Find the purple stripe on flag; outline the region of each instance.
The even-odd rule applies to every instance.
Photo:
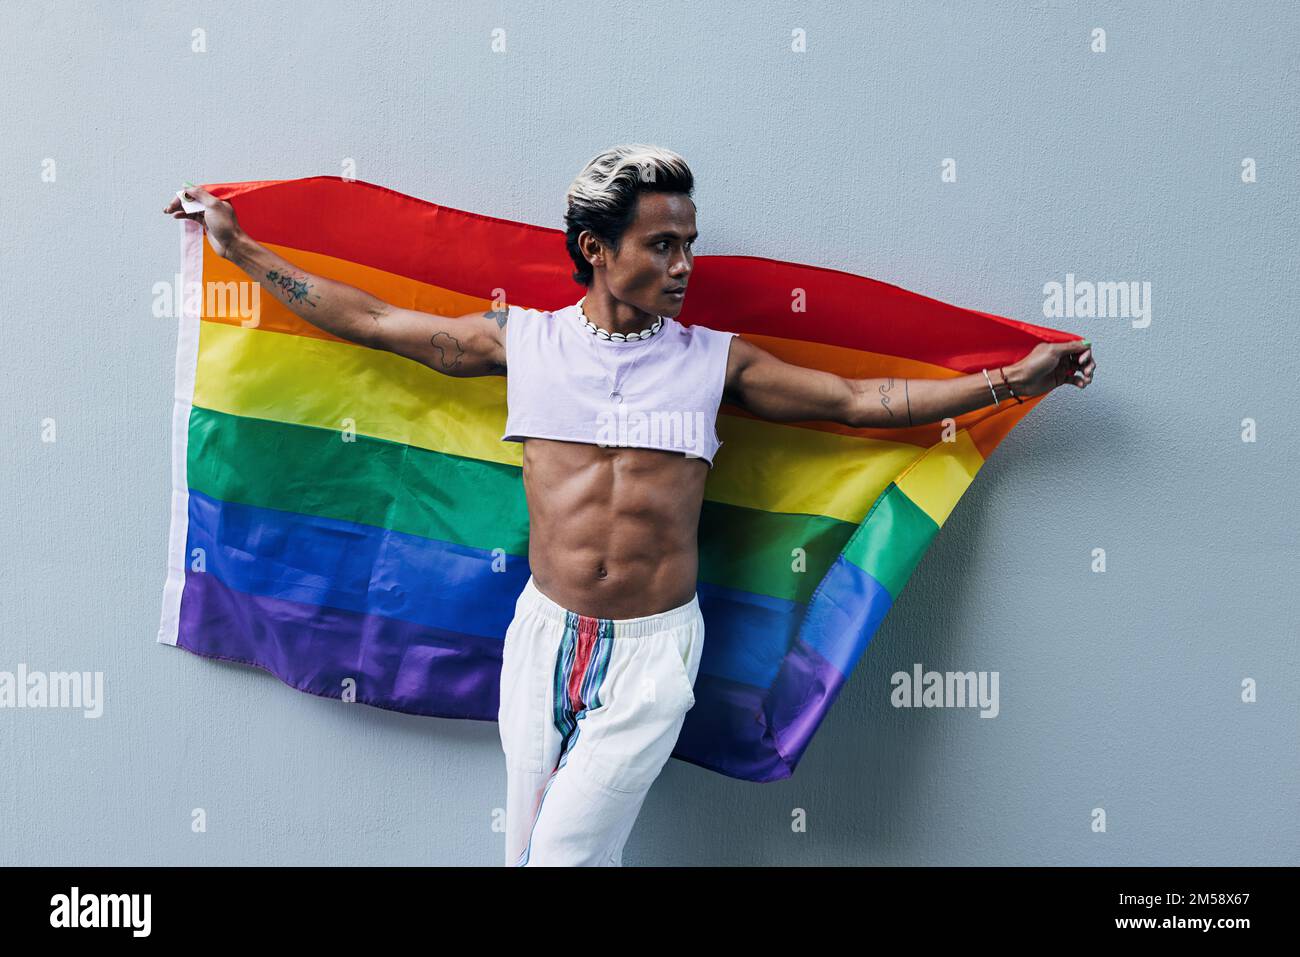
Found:
[[[449,632],[418,623],[233,591],[210,574],[187,571],[180,612],[178,646],[208,657],[228,659],[262,668],[298,690],[340,699],[348,679],[355,681],[355,699],[362,703],[417,714],[496,721],[498,713],[502,639]]]

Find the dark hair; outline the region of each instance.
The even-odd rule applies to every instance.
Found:
[[[579,248],[578,235],[588,229],[615,252],[619,250],[623,236],[634,219],[640,194],[650,192],[693,193],[693,175],[685,160],[675,152],[660,147],[638,144],[612,147],[590,160],[569,188],[567,196],[566,227],[566,247],[575,265],[574,280],[585,287],[591,285],[594,270]]]

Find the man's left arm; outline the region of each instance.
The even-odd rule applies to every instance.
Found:
[[[790,364],[738,336],[732,340],[724,399],[771,421],[831,421],[857,428],[902,428],[940,421],[1011,398],[1038,395],[1067,383],[1084,389],[1091,381],[1096,366],[1088,342],[1040,343],[1019,362],[988,370],[988,380],[982,371],[949,379],[903,378],[897,377],[850,379],[826,371]]]

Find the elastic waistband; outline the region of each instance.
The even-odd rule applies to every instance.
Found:
[[[565,608],[542,593],[530,576],[518,600],[518,610],[530,610],[560,626],[567,626],[571,614],[579,626],[594,629],[597,625],[607,623],[612,624],[612,637],[619,638],[651,635],[688,624],[700,617],[698,594],[694,595],[690,601],[676,608],[652,615],[626,619],[603,619],[580,615]]]

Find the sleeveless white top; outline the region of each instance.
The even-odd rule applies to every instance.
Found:
[[[528,437],[671,451],[706,460],[711,468],[721,442],[716,433],[716,421],[724,387],[731,340],[736,334],[695,325],[685,326],[670,317],[663,317],[663,327],[650,339],[624,341],[600,339],[584,326],[576,304],[551,312],[509,305],[506,348],[508,416],[503,441],[521,442]]]

